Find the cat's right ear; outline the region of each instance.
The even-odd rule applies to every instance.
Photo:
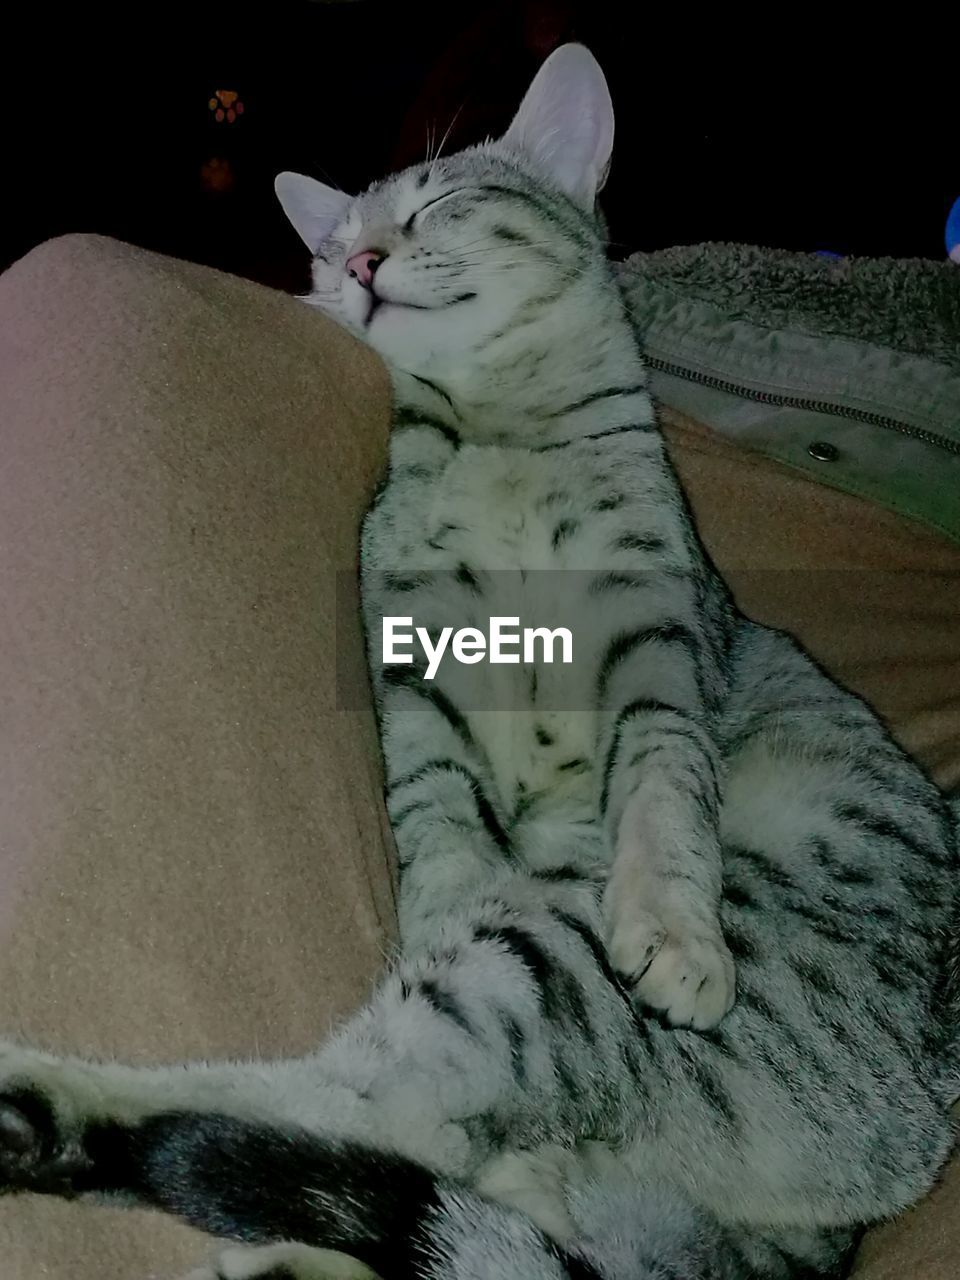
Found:
[[[352,201],[352,197],[307,176],[291,172],[282,172],[275,179],[276,194],[288,218],[311,252],[315,254],[346,214]]]
[[[614,113],[607,82],[597,61],[583,45],[571,43],[559,47],[543,62],[502,142],[507,146],[524,153],[574,200],[591,211],[609,170],[614,134]]]

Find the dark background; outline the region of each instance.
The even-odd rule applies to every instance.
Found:
[[[899,14],[896,30],[844,30],[808,11],[706,19],[697,9],[536,0],[497,3],[363,2],[329,4],[281,0],[241,10],[226,4],[115,10],[113,16],[21,10],[22,31],[5,39],[10,64],[2,105],[4,213],[0,231],[0,267],[51,235],[78,230],[100,232],[290,289],[305,281],[305,252],[276,205],[271,184],[278,169],[295,168],[354,191],[391,167],[422,158],[429,137],[451,128],[448,151],[503,129],[541,58],[565,38],[583,38],[606,68],[619,118],[614,168],[604,199],[615,253],[709,240],[729,240],[840,254],[945,257],[942,226],[960,188],[956,34]],[[219,89],[237,94],[244,113],[218,123],[209,104]]]

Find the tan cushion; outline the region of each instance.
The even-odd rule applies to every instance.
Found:
[[[288,297],[218,274],[88,236],[47,243],[0,279],[0,778],[0,1028],[51,1047],[144,1061],[303,1051],[366,995],[393,931],[394,908],[382,816],[377,752],[354,609],[335,616],[334,575],[354,579],[358,522],[382,465],[389,417],[389,387],[381,363],[339,329]],[[197,1259],[198,1242],[162,1218],[27,1199],[0,1201],[1,1280],[134,1280],[173,1275]],[[345,661],[335,671],[337,629]]]
[[[862,1245],[854,1272],[858,1280],[956,1280],[960,1273],[960,1161],[956,1157],[944,1174],[939,1186],[913,1210],[894,1221],[870,1232]]]
[[[919,524],[865,500],[814,483],[802,473],[728,443],[705,426],[671,409],[661,413],[671,453],[707,545],[747,615],[795,634],[823,666],[882,713],[897,738],[945,788],[960,787],[960,546]]]

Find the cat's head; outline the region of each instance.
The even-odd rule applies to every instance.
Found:
[[[564,45],[547,59],[532,83],[511,126],[501,139],[406,169],[354,198],[305,176],[285,172],[277,178],[277,194],[289,218],[314,255],[313,289],[307,300],[350,327],[398,368],[450,384],[459,370],[502,371],[511,360],[527,382],[548,354],[561,355],[565,343],[588,354],[597,317],[592,313],[598,288],[609,299],[610,276],[595,202],[609,166],[614,128],[612,104],[604,76],[592,55],[582,45]]]

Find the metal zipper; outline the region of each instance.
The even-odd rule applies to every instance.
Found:
[[[762,391],[732,383],[720,378],[685,368],[645,354],[645,362],[653,370],[742,398],[778,407],[789,407],[862,422],[901,434],[945,451],[960,457],[960,443],[923,428],[918,428],[886,416],[838,404]]]

